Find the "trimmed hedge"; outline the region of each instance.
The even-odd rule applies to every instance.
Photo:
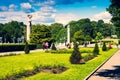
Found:
[[[15,51],[24,51],[25,44],[1,44],[0,47],[0,52],[4,52]],[[32,50],[36,49],[36,45],[34,44],[29,44],[29,49]]]

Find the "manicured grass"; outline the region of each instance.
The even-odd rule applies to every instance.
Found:
[[[70,69],[68,69],[68,70],[60,74],[55,74],[43,73],[43,72],[30,77],[24,78],[21,79],[24,80],[82,80],[88,75],[98,66],[114,53],[118,50],[116,49],[112,49],[106,52],[102,52],[100,49],[100,55],[97,55],[99,56],[87,62],[85,63],[87,64],[80,64],[74,65],[76,64],[70,64],[69,60],[70,54],[55,54],[39,52],[28,54],[24,54],[16,56],[12,56],[0,57],[0,78],[3,78],[20,73],[21,73],[25,70],[30,70],[34,68],[34,66],[40,66],[38,65],[47,66],[52,66],[57,65],[64,66]]]

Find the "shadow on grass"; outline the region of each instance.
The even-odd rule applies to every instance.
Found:
[[[107,69],[97,73],[96,75],[99,76],[103,77],[107,77],[111,79],[120,80],[120,66],[112,66],[116,69],[111,70]]]

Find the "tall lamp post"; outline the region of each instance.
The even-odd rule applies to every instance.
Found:
[[[26,33],[27,37],[26,35],[27,41],[30,41],[30,36],[32,23],[31,22],[32,15],[27,15],[28,19],[27,24],[27,35]]]

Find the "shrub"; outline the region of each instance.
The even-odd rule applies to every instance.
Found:
[[[91,53],[83,53],[83,56],[82,56],[85,62],[86,62],[94,58],[95,56]],[[85,54],[87,55],[84,55]]]
[[[51,49],[53,50],[57,50],[57,49],[54,43],[53,42]]]
[[[4,52],[15,51],[24,51],[24,48],[25,44],[1,44],[0,47],[0,52]],[[32,50],[36,49],[36,45],[34,44],[29,44],[29,49]]]
[[[25,54],[29,54],[30,51],[29,48],[28,42],[25,42],[25,45],[24,50]]]
[[[42,44],[38,44],[40,43],[36,44],[36,48],[38,49],[42,49]]]
[[[103,42],[102,52],[103,51],[107,51],[107,48],[105,42]]]
[[[75,41],[74,44],[74,49],[70,57],[70,62],[73,64],[79,64],[80,62],[81,59],[82,61],[82,57],[78,47],[78,45]]]
[[[94,48],[93,53],[95,56],[99,54],[99,48],[97,43],[95,43],[95,47]]]

